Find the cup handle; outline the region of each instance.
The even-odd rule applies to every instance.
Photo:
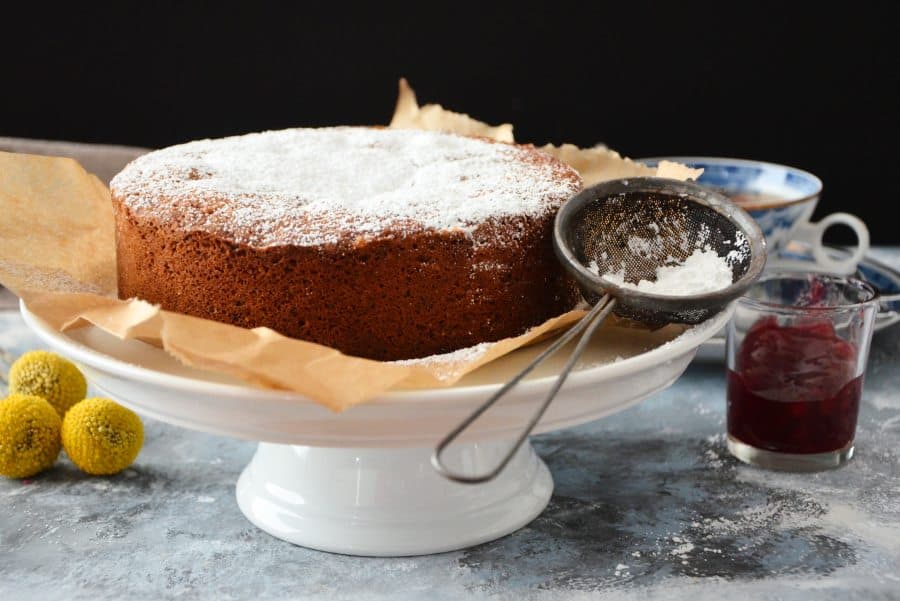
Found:
[[[787,235],[787,240],[804,243],[810,246],[816,267],[826,272],[838,275],[850,275],[856,271],[858,264],[869,250],[870,238],[868,229],[863,221],[852,214],[841,212],[835,212],[815,223],[807,222],[798,223]],[[841,260],[837,260],[828,255],[827,250],[822,241],[825,231],[834,224],[841,224],[850,227],[854,232],[857,238],[857,245],[849,258]],[[768,263],[768,267],[806,270],[810,268],[810,261],[772,258]]]

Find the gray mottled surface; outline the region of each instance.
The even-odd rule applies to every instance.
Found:
[[[769,472],[737,464],[724,447],[724,375],[721,364],[696,362],[674,386],[628,411],[582,427],[537,437],[534,443],[556,478],[555,494],[547,510],[529,526],[500,540],[459,552],[402,559],[358,558],[325,554],[289,545],[256,529],[243,518],[234,500],[234,482],[253,452],[254,444],[187,431],[147,420],[146,445],[134,467],[111,479],[82,476],[63,456],[54,469],[28,482],[0,480],[0,596],[4,599],[290,599],[586,599],[900,599],[900,324],[876,333],[864,391],[855,459],[842,469],[810,475]],[[0,346],[14,356],[37,344],[14,312],[0,313]],[[900,267],[900,249],[878,255]]]

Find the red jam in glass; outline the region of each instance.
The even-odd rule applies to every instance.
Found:
[[[850,444],[854,437],[864,376],[856,376],[857,348],[837,335],[830,321],[815,321],[787,326],[779,325],[773,316],[756,322],[747,333],[735,359],[735,371],[728,370],[727,413],[728,431],[731,436],[753,447],[779,452],[799,454],[819,453],[838,450]]]

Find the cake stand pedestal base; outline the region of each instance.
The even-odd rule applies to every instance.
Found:
[[[403,448],[361,449],[317,447],[260,443],[254,457],[239,478],[236,491],[239,508],[252,523],[274,536],[301,546],[324,551],[361,556],[399,556],[429,554],[459,549],[494,540],[521,528],[540,514],[548,503],[554,486],[548,469],[529,444],[524,444],[503,472],[493,481],[477,485],[454,483],[437,474],[430,464],[431,448]],[[510,442],[459,444],[444,453],[448,464],[476,472],[496,464]]]

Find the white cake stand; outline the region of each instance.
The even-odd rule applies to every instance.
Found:
[[[145,415],[183,427],[262,442],[237,482],[237,504],[252,523],[275,536],[309,548],[354,555],[389,556],[426,554],[462,548],[498,538],[519,529],[540,514],[548,502],[554,486],[549,471],[530,445],[524,445],[500,476],[487,484],[467,485],[446,481],[433,470],[428,460],[433,446],[444,434],[539,351],[542,345],[521,349],[474,372],[451,388],[391,392],[373,401],[338,414],[293,393],[258,389],[222,376],[185,367],[159,349],[137,341],[121,341],[93,327],[58,333],[21,305],[24,321],[51,347],[79,364],[96,389]],[[672,333],[609,328],[601,330],[536,429],[536,433],[573,426],[617,412],[670,385],[681,375],[703,342],[719,330],[731,316],[730,309],[672,339]],[[466,438],[446,455],[449,464],[475,471],[493,465],[550,385],[565,356],[558,356],[517,387],[501,405],[476,423]]]

